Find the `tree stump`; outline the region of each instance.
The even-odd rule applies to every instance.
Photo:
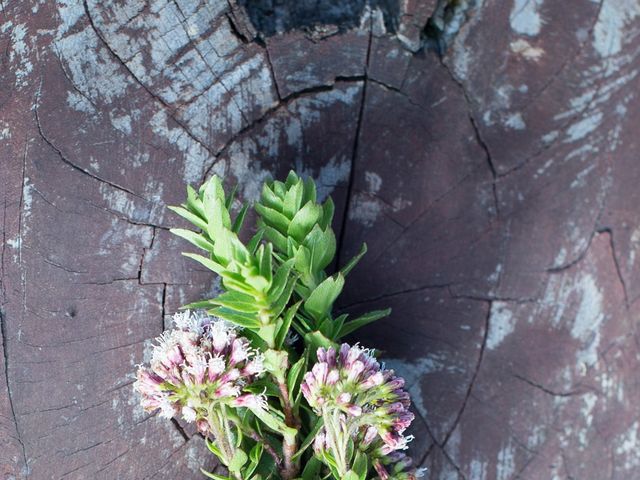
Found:
[[[94,479],[200,478],[199,467],[214,467],[201,437],[188,426],[144,414],[132,389],[134,371],[178,307],[217,289],[213,276],[179,254],[189,247],[167,231],[181,222],[165,208],[183,201],[185,183],[196,185],[215,172],[229,184],[239,182],[242,200],[256,200],[262,180],[294,169],[319,181],[321,195],[335,197],[340,265],[367,242],[370,251],[352,275],[340,302],[347,313],[391,305],[394,314],[363,332],[361,343],[381,348],[385,362],[407,378],[417,415],[412,453],[433,479],[624,479],[640,477],[640,346],[637,328],[640,302],[640,98],[640,5],[637,0],[530,0],[449,2],[432,0],[292,2],[197,0],[116,1],[72,0],[53,2],[2,0],[0,94],[2,355],[0,359],[0,474],[6,479]]]

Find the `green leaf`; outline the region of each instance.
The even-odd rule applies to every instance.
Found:
[[[272,272],[273,246],[271,243],[267,243],[266,246],[262,247],[258,250],[258,256],[260,267],[260,275],[267,280],[268,284],[270,285],[272,281]]]
[[[299,178],[296,173],[292,170],[290,170],[285,181],[285,187],[289,189],[290,188],[299,181]]]
[[[314,181],[311,177],[307,177],[304,181],[304,193],[302,201],[303,205],[309,202],[316,203],[316,186]]]
[[[215,238],[215,236],[220,230],[231,228],[231,222],[229,213],[225,205],[226,204],[224,192],[220,179],[215,175],[206,183],[203,195],[203,205],[208,224],[207,229],[210,234],[211,238]]]
[[[257,212],[262,218],[266,224],[276,229],[283,234],[286,233],[289,226],[289,220],[286,216],[279,212],[273,209],[269,208],[257,203],[254,207]]]
[[[335,338],[338,339],[362,327],[379,319],[383,318],[387,316],[391,313],[391,308],[386,309],[373,311],[359,317],[344,324],[340,329],[337,334]]]
[[[321,460],[314,456],[307,461],[307,462],[301,475],[301,480],[317,480],[320,476],[323,464],[322,464]]]
[[[268,183],[265,183],[262,188],[261,203],[266,207],[273,209],[277,211],[281,209],[281,201],[271,188]]]
[[[359,475],[354,472],[355,471],[350,470],[343,475],[342,480],[360,480],[360,479]]]
[[[207,477],[216,480],[233,480],[229,477],[220,475],[209,472],[201,468],[200,467],[200,471]]]
[[[239,326],[250,329],[255,329],[259,328],[261,324],[259,320],[256,316],[245,313],[238,312],[234,310],[224,307],[219,307],[208,311],[208,313],[215,315]]]
[[[304,242],[311,247],[311,271],[318,272],[324,270],[331,262],[335,256],[336,248],[336,238],[332,229],[328,229],[324,231],[321,230],[319,225],[316,224]]]
[[[303,194],[303,186],[302,182],[297,182],[290,187],[285,196],[283,204],[283,214],[289,218],[293,218],[298,210],[299,210],[301,205]]]
[[[186,203],[189,210],[199,216],[200,218],[205,219],[205,215],[201,199],[199,197],[197,192],[189,185],[187,185],[187,201]]]
[[[309,249],[304,246],[300,246],[297,250],[293,256],[295,264],[296,271],[303,273],[309,272],[311,269],[311,253]]]
[[[228,469],[232,472],[239,473],[248,460],[247,454],[241,449],[236,449],[235,453],[228,466]]]
[[[284,382],[285,378],[285,373],[288,366],[288,355],[286,351],[270,349],[264,352],[264,369],[271,374],[280,382]]]
[[[226,270],[219,273],[223,280],[223,284],[226,289],[239,291],[247,294],[252,295],[256,293],[254,289],[246,283],[245,278],[241,274],[233,272]]]
[[[213,252],[214,248],[213,244],[207,240],[200,234],[189,230],[178,228],[173,228],[169,230],[173,234],[185,239],[197,247],[209,252]]]
[[[261,307],[256,302],[255,298],[249,295],[235,291],[228,291],[208,301],[210,304],[217,305],[244,313],[257,313]]]
[[[285,342],[286,336],[290,329],[292,321],[302,301],[299,301],[287,309],[287,310],[283,318],[282,323],[277,332],[275,340],[277,348],[281,349]]]
[[[341,270],[342,275],[346,276],[357,264],[367,251],[367,247],[366,243],[363,243],[360,252],[347,263]]]
[[[257,407],[258,408],[251,409],[255,416],[265,425],[271,429],[283,435],[291,436],[295,436],[297,432],[294,428],[288,427],[285,423],[283,419],[273,413],[277,411],[271,410],[267,411]]]
[[[211,270],[220,275],[222,275],[225,270],[223,266],[215,261],[198,254],[191,253],[187,252],[183,252],[182,255],[197,261],[207,268]]]
[[[202,300],[204,301],[193,302],[183,306],[179,308],[184,309],[191,309],[195,310],[202,309],[207,309],[215,307],[215,303],[214,305],[211,300]]]
[[[222,454],[218,447],[216,446],[214,442],[210,441],[207,437],[205,440],[207,446],[210,451],[220,459],[223,459]]]
[[[331,338],[338,339],[339,337],[338,335],[348,317],[348,314],[343,314],[339,316],[333,321],[333,331],[331,337]]]
[[[334,302],[344,287],[344,276],[339,272],[336,276],[328,277],[313,290],[309,297],[305,302],[305,311],[314,317],[318,322],[329,313]]]
[[[263,222],[263,226],[262,228],[268,240],[273,243],[277,250],[281,252],[287,252],[287,238],[282,233]]]
[[[318,205],[308,201],[296,214],[286,230],[287,234],[292,237],[298,242],[302,242],[307,234],[310,232],[313,227],[320,219],[322,215],[322,208]]]
[[[252,237],[247,246],[248,251],[253,255],[254,255],[258,248],[264,234],[264,230],[263,229],[259,229],[253,237]]]
[[[184,218],[202,230],[207,232],[207,222],[203,220],[199,217],[193,213],[182,207],[174,206],[168,206],[167,208]]]
[[[247,467],[243,473],[244,477],[251,478],[251,476],[255,471],[260,461],[263,451],[263,445],[260,443],[256,443],[249,453],[250,464]]]
[[[322,207],[323,212],[321,221],[319,223],[322,229],[325,230],[328,228],[331,228],[332,221],[335,209],[334,203],[331,197],[328,197]]]
[[[326,337],[319,331],[313,331],[305,334],[304,338],[306,344],[310,346],[311,352],[314,360],[318,359],[316,355],[318,347],[329,348],[333,347],[337,349],[338,345],[334,342]]]
[[[249,206],[248,204],[244,204],[235,219],[231,230],[235,233],[238,233],[242,227],[246,214],[248,210]]]
[[[232,188],[230,192],[226,197],[225,204],[225,209],[230,210],[238,188],[238,184],[235,184]]]
[[[268,293],[269,301],[274,304],[281,296],[285,289],[287,285],[287,281],[293,264],[293,260],[288,260],[278,267],[272,281],[270,289]]]
[[[300,446],[298,451],[293,455],[292,460],[295,461],[313,442],[317,434],[320,430],[324,424],[323,418],[319,416],[314,426]]]
[[[291,277],[287,282],[286,286],[279,298],[273,302],[271,307],[270,312],[274,318],[276,318],[281,315],[282,312],[285,308],[290,298],[297,281],[297,277]]]
[[[355,454],[355,459],[352,465],[352,469],[357,475],[360,480],[366,480],[368,471],[368,462],[366,454],[359,450]]]
[[[304,370],[307,358],[303,356],[291,367],[287,376],[287,386],[290,398],[292,399],[295,398],[296,391],[302,379],[302,374]]]

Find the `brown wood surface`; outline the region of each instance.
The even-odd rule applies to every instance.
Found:
[[[354,1],[353,17],[337,26],[306,27],[294,18],[285,33],[273,35],[236,1],[0,0],[0,216],[1,236],[0,475],[3,479],[199,479],[198,467],[213,465],[200,437],[189,428],[142,413],[132,389],[133,371],[179,306],[216,290],[214,277],[178,254],[188,246],[167,231],[180,223],[165,207],[182,201],[185,183],[197,184],[214,172],[239,185],[242,199],[255,200],[263,178],[284,175],[291,167],[318,180],[320,192],[336,199],[341,264],[366,240],[370,252],[351,275],[340,306],[353,312],[392,305],[394,314],[361,334],[362,343],[382,348],[387,363],[406,377],[418,415],[412,452],[434,480],[572,479],[591,480],[640,478],[640,345],[637,329],[640,310],[640,7],[638,0],[489,0],[458,3],[458,14],[441,37],[442,56],[426,46],[423,33],[438,1],[428,0],[385,2],[385,14]]]

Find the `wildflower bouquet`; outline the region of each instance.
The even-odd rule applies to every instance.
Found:
[[[360,480],[414,479],[423,473],[411,467],[411,459],[403,453],[410,438],[403,434],[415,416],[408,410],[410,400],[402,379],[379,364],[372,350],[339,342],[342,337],[367,324],[388,315],[390,310],[374,311],[355,319],[332,315],[333,304],[343,289],[346,276],[366,251],[365,247],[337,273],[329,276],[325,270],[335,258],[336,238],[331,226],[334,210],[331,198],[318,204],[313,180],[302,180],[292,171],[284,182],[267,182],[254,208],[258,218],[258,231],[246,244],[238,236],[249,208],[245,204],[232,219],[233,192],[226,194],[219,178],[214,176],[197,191],[188,186],[186,204],[171,209],[194,225],[198,230],[171,229],[176,234],[203,250],[206,254],[183,253],[219,275],[224,292],[220,296],[191,304],[174,316],[174,329],[163,333],[157,340],[149,366],[139,366],[136,385],[144,409],[167,418],[181,417],[187,422],[194,422],[211,450],[228,470],[228,477],[202,471],[208,477],[221,480],[314,479]]]

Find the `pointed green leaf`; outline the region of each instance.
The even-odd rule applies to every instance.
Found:
[[[274,228],[265,224],[264,222],[261,222],[262,228],[268,240],[273,243],[277,250],[284,253],[287,252],[287,239],[284,235]]]
[[[197,192],[189,185],[187,185],[187,201],[186,203],[189,210],[197,215],[202,219],[206,218],[205,215],[204,210],[201,199],[199,197]]]
[[[317,349],[321,347],[326,348],[338,348],[337,344],[324,336],[321,332],[315,331],[305,334],[304,338],[306,344],[310,346],[313,359],[317,361]]]
[[[253,255],[255,255],[255,254],[264,234],[264,230],[263,229],[259,229],[253,237],[252,237],[247,246],[248,251]]]
[[[273,209],[277,211],[281,209],[281,201],[267,182],[263,186],[261,198],[260,202],[266,207]]]
[[[226,197],[225,202],[225,209],[230,210],[237,192],[238,186],[238,184],[235,184],[232,188],[230,192]]]
[[[366,243],[363,243],[360,252],[354,257],[340,270],[342,275],[346,276],[357,264],[360,260],[367,252],[367,247]]]
[[[273,253],[273,246],[271,243],[267,243],[262,252],[261,257],[259,254],[258,256],[260,264],[260,275],[265,278],[269,285],[271,284],[272,280],[272,273],[273,265],[272,267]]]
[[[332,261],[335,255],[336,249],[336,238],[332,229],[328,229],[324,231],[321,230],[319,225],[316,224],[305,240],[305,244],[311,247],[311,270],[314,272],[319,272],[325,269]]]
[[[259,328],[261,324],[258,318],[254,315],[243,313],[224,307],[220,307],[207,311],[209,313],[224,319],[241,327],[251,329],[255,329]]]
[[[290,170],[285,181],[285,187],[290,188],[295,184],[298,182],[299,178],[296,173],[292,170]]]
[[[300,208],[302,200],[303,194],[303,186],[302,182],[298,182],[290,186],[285,196],[283,204],[283,214],[290,219],[292,219]]]
[[[253,297],[249,295],[235,291],[230,291],[224,293],[213,299],[209,300],[209,303],[224,307],[243,313],[257,313],[261,308]]]
[[[284,234],[287,230],[289,226],[289,220],[286,216],[279,212],[273,209],[264,206],[258,203],[254,207],[256,211],[262,218],[266,224],[276,229],[280,232]]]
[[[168,206],[167,208],[184,218],[202,230],[207,232],[207,222],[202,219],[193,213],[182,207],[174,206]]]
[[[305,368],[306,360],[307,360],[306,356],[302,356],[297,362],[292,365],[287,376],[287,385],[289,396],[292,399],[296,397],[296,394],[302,379],[302,374]]]
[[[235,233],[238,233],[241,229],[248,210],[249,206],[248,204],[244,204],[235,219],[231,230]]]
[[[220,475],[210,472],[207,472],[207,471],[201,468],[200,469],[201,473],[205,475],[207,477],[216,480],[233,480],[229,477]]]
[[[270,289],[268,293],[269,301],[272,303],[276,302],[282,294],[287,284],[287,280],[289,276],[293,264],[293,260],[289,260],[284,263],[277,269],[272,281]]]
[[[286,306],[290,298],[294,288],[296,284],[297,277],[291,277],[287,282],[285,288],[279,297],[273,303],[270,312],[274,318],[280,316],[282,312]]]
[[[334,338],[338,339],[364,326],[377,320],[385,317],[389,315],[392,309],[388,308],[389,309],[379,310],[373,311],[359,317],[346,323],[342,326],[338,332],[337,336]]]
[[[328,197],[322,207],[323,212],[322,216],[322,220],[320,221],[320,225],[322,228],[324,230],[331,227],[332,222],[335,209],[334,203],[331,197]]]
[[[188,252],[183,252],[182,255],[197,261],[207,268],[213,271],[218,274],[222,275],[225,270],[223,266],[217,262],[208,258],[204,257],[201,255]]]
[[[317,434],[320,430],[324,424],[323,418],[319,416],[314,426],[300,446],[298,451],[293,455],[292,460],[296,460],[313,442]],[[304,475],[303,473],[303,478],[305,478]]]
[[[308,202],[299,210],[291,221],[287,229],[283,230],[290,236],[300,243],[311,230],[316,223],[321,219],[322,214],[322,210],[320,206],[311,202]]]
[[[314,181],[311,177],[307,177],[304,181],[304,192],[302,202],[303,205],[309,202],[316,203],[316,186]]]
[[[305,302],[305,311],[319,321],[329,313],[334,302],[343,289],[344,283],[344,277],[339,273],[335,276],[329,277],[325,280],[313,290],[309,297]]]
[[[287,309],[285,314],[281,325],[277,332],[275,342],[276,340],[276,347],[281,349],[284,344],[287,334],[290,330],[292,321],[302,301],[299,301]]]
[[[192,231],[184,229],[178,228],[173,228],[169,230],[173,234],[185,239],[197,247],[209,252],[213,252],[214,247],[212,243],[205,239],[202,235]]]

